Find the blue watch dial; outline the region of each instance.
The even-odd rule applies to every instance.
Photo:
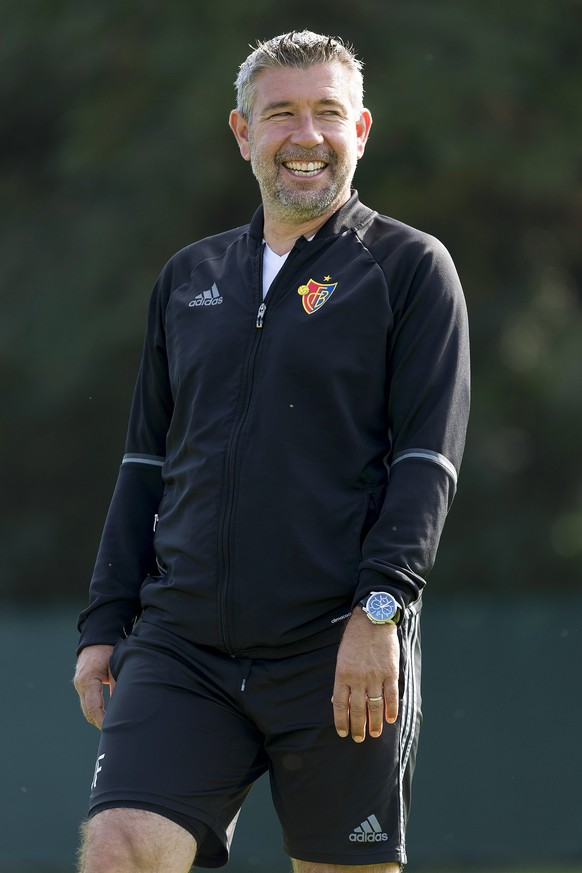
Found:
[[[380,622],[388,622],[394,617],[398,610],[398,605],[394,597],[386,592],[372,592],[366,603],[366,610],[373,621]]]

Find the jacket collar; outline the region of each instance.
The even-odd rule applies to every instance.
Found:
[[[357,190],[352,189],[350,199],[332,215],[316,234],[315,239],[337,236],[350,229],[357,229],[368,223],[377,213],[360,202]],[[257,242],[262,243],[264,218],[262,205],[254,213],[249,228],[249,236]]]

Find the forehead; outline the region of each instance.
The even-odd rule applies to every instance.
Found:
[[[328,64],[316,64],[305,69],[297,68],[269,68],[261,70],[257,75],[255,81],[255,91],[253,112],[259,113],[272,104],[313,104],[332,101],[345,105],[352,104],[351,91],[353,87],[350,71],[342,64],[336,62]]]

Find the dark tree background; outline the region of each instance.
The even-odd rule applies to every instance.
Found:
[[[366,102],[374,114],[372,138],[355,180],[364,202],[440,237],[452,252],[465,286],[472,326],[474,385],[473,415],[458,497],[451,514],[431,584],[448,593],[474,591],[491,596],[509,590],[557,596],[578,584],[582,567],[581,361],[582,207],[582,4],[576,0],[365,0],[357,1],[223,0],[219,3],[92,0],[0,0],[0,181],[1,263],[0,384],[3,400],[1,439],[3,464],[0,599],[16,601],[84,600],[101,527],[122,452],[128,406],[141,348],[149,290],[168,256],[191,240],[247,221],[259,200],[256,185],[226,125],[236,69],[256,39],[304,26],[351,40],[366,64]]]

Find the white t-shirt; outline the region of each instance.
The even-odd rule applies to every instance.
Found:
[[[263,300],[266,295],[273,281],[282,267],[288,256],[289,252],[282,255],[277,254],[264,242],[265,247],[263,257]]]
[[[263,299],[264,299],[270,287],[288,256],[289,252],[282,255],[276,254],[268,245],[264,239],[263,241],[265,248],[263,259]],[[306,239],[309,242],[314,239],[315,234]]]

